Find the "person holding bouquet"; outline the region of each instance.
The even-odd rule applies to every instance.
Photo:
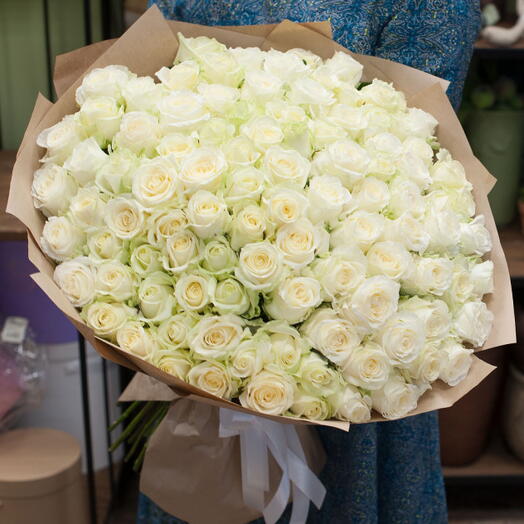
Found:
[[[309,0],[238,0],[149,0],[150,5],[156,4],[167,18],[206,25],[241,25],[275,23],[288,19],[296,22],[330,20],[334,40],[357,53],[372,55],[403,63],[451,81],[447,93],[454,107],[458,107],[475,39],[480,28],[480,6],[478,0],[328,0],[313,2]],[[308,523],[348,524],[443,524],[447,522],[445,494],[440,463],[438,421],[437,413],[433,412],[394,421],[353,425],[348,433],[324,427],[318,430],[328,457],[326,466],[319,477],[327,489],[327,495],[321,511],[311,508]],[[165,513],[146,497],[140,496],[137,524],[178,524],[182,521]],[[288,522],[285,514],[279,522]]]

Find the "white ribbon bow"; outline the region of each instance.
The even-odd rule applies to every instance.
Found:
[[[308,466],[303,449],[294,425],[275,422],[267,419],[227,409],[221,407],[219,435],[224,438],[236,436],[240,437],[243,498],[246,505],[263,513],[266,524],[275,524],[286,508],[291,492],[293,503],[290,524],[305,524],[309,508],[310,499],[319,510],[326,494],[324,486]],[[269,491],[269,472],[268,449],[283,472],[278,488],[270,502],[265,507],[265,492]]]

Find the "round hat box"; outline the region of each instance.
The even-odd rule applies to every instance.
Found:
[[[85,488],[81,472],[81,451],[77,440],[67,433],[51,429],[39,428],[26,428],[9,431],[0,435],[0,522],[12,524],[87,524],[89,519]]]

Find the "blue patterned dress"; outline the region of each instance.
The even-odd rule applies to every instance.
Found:
[[[347,48],[359,53],[375,55],[409,65],[447,79],[451,82],[448,94],[454,106],[458,106],[474,43],[480,24],[479,0],[155,0],[157,4],[167,18],[208,25],[242,25],[279,22],[284,19],[296,21],[319,21],[330,19],[334,32],[334,39]],[[320,477],[329,492],[320,512],[311,507],[308,524],[446,524],[447,518],[444,486],[440,466],[437,413],[429,413],[396,421],[352,426],[349,433],[322,427],[319,432],[328,455],[328,462]],[[137,524],[181,524],[180,520],[166,514],[145,497],[141,495],[138,511]],[[278,524],[288,522],[285,515]]]

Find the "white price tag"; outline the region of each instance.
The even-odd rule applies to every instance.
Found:
[[[23,317],[19,317],[11,316],[6,318],[2,331],[0,335],[1,340],[5,342],[18,344],[23,342],[26,332],[28,324],[28,320]]]

